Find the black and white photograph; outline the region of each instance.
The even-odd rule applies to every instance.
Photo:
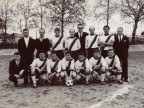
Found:
[[[144,0],[0,0],[0,108],[144,108],[144,30]]]

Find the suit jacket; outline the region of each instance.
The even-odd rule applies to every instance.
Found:
[[[19,39],[18,44],[18,51],[20,52],[21,58],[25,60],[25,61],[29,66],[31,64],[33,60],[33,56],[35,49],[35,43],[34,39],[30,38],[29,39],[28,47],[26,47],[25,43],[24,38],[20,38],[22,39]]]
[[[36,39],[35,42],[35,44],[37,52],[42,51],[40,50],[47,52],[49,51],[50,47],[50,43],[49,39],[43,39],[41,42],[40,39]]]
[[[26,71],[28,67],[27,66],[24,60],[21,59],[19,65],[16,64],[15,59],[13,59],[9,64],[9,74],[13,76],[13,75],[18,74],[20,74],[18,73],[22,70],[25,70]]]
[[[76,38],[77,36],[80,40],[81,46],[81,50],[84,51],[85,51],[85,39],[88,34],[89,33],[83,32],[83,33],[81,38],[80,39],[79,36],[78,32],[76,32],[75,35]]]
[[[129,42],[129,40],[127,36],[123,35],[123,37],[120,43],[118,35],[115,35],[115,41],[113,45],[114,50],[117,55],[121,58],[127,58],[128,56]]]

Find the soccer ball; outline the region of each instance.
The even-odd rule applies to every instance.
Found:
[[[66,81],[66,85],[69,86],[73,86],[73,80],[71,79],[67,79]]]

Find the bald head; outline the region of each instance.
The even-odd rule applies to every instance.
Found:
[[[95,27],[92,26],[89,28],[90,34],[94,34],[95,30]]]
[[[74,37],[75,31],[74,29],[70,29],[69,32],[70,36],[73,37]]]

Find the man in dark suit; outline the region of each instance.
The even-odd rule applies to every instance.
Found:
[[[128,37],[123,34],[123,29],[124,28],[120,27],[117,29],[117,33],[115,37],[115,41],[113,46],[114,48],[115,53],[117,54],[121,62],[122,68],[122,80],[125,80],[123,81],[128,82],[128,53],[129,45],[129,41]]]
[[[78,30],[79,31],[75,33],[75,37],[78,37],[80,39],[81,47],[80,52],[84,52],[86,55],[85,43],[85,39],[88,34],[89,33],[83,32],[84,27],[83,24],[82,25],[81,23],[77,25]]]
[[[34,39],[30,38],[29,35],[29,30],[28,29],[24,29],[23,31],[23,35],[24,37],[18,40],[18,50],[20,53],[21,58],[25,60],[26,64],[29,66],[32,62],[34,58],[35,44],[35,43]],[[28,78],[25,78],[25,83],[24,81],[25,85],[28,84]]]
[[[14,58],[9,64],[9,75],[10,73],[9,80],[13,82],[14,82],[15,86],[17,86],[18,82],[17,78],[18,79],[28,77],[28,73],[27,69],[28,71],[28,67],[25,62],[25,61],[21,59],[20,54],[19,52],[15,52],[14,54]],[[25,84],[25,80],[24,78],[24,82]]]
[[[38,59],[39,52],[42,51],[46,52],[46,55],[50,49],[50,42],[48,38],[44,38],[45,31],[42,27],[39,31],[40,36],[38,40],[37,38],[35,41],[35,44],[37,52],[37,57]]]

